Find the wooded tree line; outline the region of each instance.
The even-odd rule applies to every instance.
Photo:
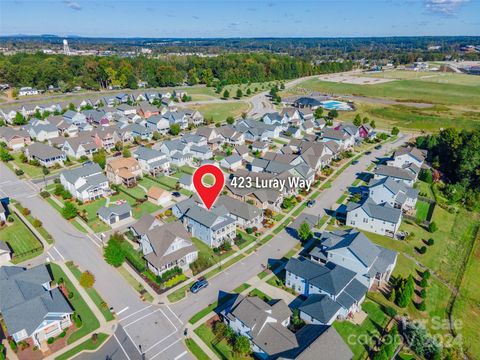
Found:
[[[14,87],[32,86],[44,89],[51,85],[60,87],[64,92],[76,86],[81,86],[88,89],[99,89],[112,86],[135,89],[139,80],[146,81],[150,87],[182,85],[186,83],[192,85],[197,84],[220,85],[289,79],[316,74],[351,70],[352,62],[328,62],[317,65],[300,58],[266,53],[240,54],[225,54],[213,57],[185,56],[165,56],[158,58],[149,58],[141,56],[133,58],[82,56],[48,55],[39,52],[34,54],[20,53],[10,56],[0,55],[0,82],[9,84]]]
[[[441,131],[437,134],[418,137],[416,141],[418,147],[429,151],[428,156],[434,167],[439,169],[448,178],[449,182],[444,190],[445,195],[453,202],[464,201],[467,206],[478,209],[480,200],[480,130],[469,131],[465,130],[460,132],[452,127]]]

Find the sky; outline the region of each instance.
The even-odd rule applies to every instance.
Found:
[[[313,1],[291,0],[265,0],[249,1],[227,0],[205,1],[168,0],[146,1],[120,0],[58,0],[54,1],[36,0],[0,0],[0,35],[25,34],[31,35],[52,34],[60,36],[75,35],[97,37],[126,37],[177,38],[200,37],[213,38],[240,37],[338,37],[393,36],[459,35],[480,35],[480,0],[319,0]]]

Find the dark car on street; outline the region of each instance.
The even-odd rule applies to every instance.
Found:
[[[197,281],[191,286],[190,291],[193,293],[197,293],[202,289],[208,286],[208,281],[205,279],[200,279]]]
[[[171,194],[175,197],[180,197],[181,196],[180,192],[179,192],[176,191]]]

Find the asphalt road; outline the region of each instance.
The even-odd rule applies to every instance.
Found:
[[[114,308],[131,344],[124,347],[138,349],[139,344],[143,349],[147,359],[160,358],[156,354],[161,353],[161,359],[173,359],[187,351],[180,340],[183,335],[182,323],[173,312],[164,306],[149,305],[141,301],[138,294],[124,279],[120,274],[103,260],[101,241],[97,238],[88,236],[75,228],[67,221],[63,219],[59,213],[38,195],[38,188],[33,184],[25,180],[19,180],[4,163],[0,163],[0,196],[8,196],[17,200],[30,209],[33,216],[39,219],[55,240],[55,244],[41,256],[26,262],[23,266],[30,267],[50,261],[72,260],[84,270],[88,270],[94,274],[96,280],[95,287],[106,302]],[[139,353],[138,351],[132,354],[126,353],[134,360]]]

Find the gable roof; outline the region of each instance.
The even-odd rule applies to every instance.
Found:
[[[262,211],[256,207],[247,203],[231,197],[226,195],[222,195],[218,197],[215,203],[215,206],[223,206],[232,214],[238,217],[248,220],[252,220],[261,215]]]
[[[408,170],[392,166],[384,165],[380,165],[375,169],[374,173],[375,175],[388,176],[410,181],[415,180],[415,174],[412,172]]]
[[[365,212],[369,217],[392,223],[396,223],[401,220],[402,213],[401,209],[393,208],[388,203],[381,204],[377,204],[369,197],[361,203],[348,203],[346,207],[347,212],[360,208],[365,211]]]
[[[123,215],[127,213],[131,213],[131,206],[126,202],[124,202],[119,204],[114,204],[107,207],[106,206],[102,206],[97,212],[98,215],[103,218],[106,219],[110,218],[113,214],[118,216]]]
[[[27,147],[28,153],[32,156],[34,156],[43,160],[47,160],[45,159],[60,157],[64,155],[63,151],[61,151],[57,149],[43,143],[33,143]]]
[[[334,301],[328,296],[324,294],[312,294],[307,297],[307,299],[299,306],[299,310],[319,321],[324,324],[327,324],[335,315],[341,308],[341,305],[340,305]]]

